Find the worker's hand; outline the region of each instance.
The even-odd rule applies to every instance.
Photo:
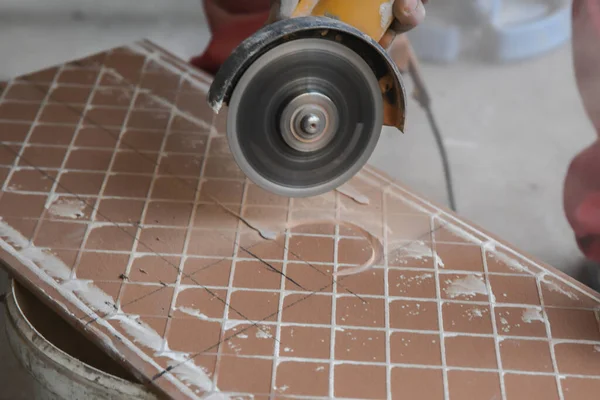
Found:
[[[424,19],[426,14],[424,4],[427,4],[428,0],[395,0],[393,10],[397,22],[391,26],[398,33],[402,33],[412,29],[421,23]]]

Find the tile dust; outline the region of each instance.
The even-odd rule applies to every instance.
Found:
[[[37,286],[37,296],[60,303],[63,317],[72,320],[115,358],[144,376],[154,389],[175,398],[266,398],[279,395],[310,399],[343,398],[394,398],[409,393],[414,399],[493,398],[511,400],[523,382],[535,389],[528,398],[587,399],[584,388],[595,386],[600,374],[593,366],[600,340],[597,316],[599,295],[531,260],[413,194],[368,166],[340,190],[312,199],[288,199],[268,194],[246,180],[232,161],[223,137],[224,119],[201,105],[211,79],[148,42],[140,42],[13,80],[0,93],[0,123],[4,134],[0,148],[0,256],[16,276]],[[543,355],[537,362],[529,359],[533,353]],[[425,378],[427,385],[413,384]]]

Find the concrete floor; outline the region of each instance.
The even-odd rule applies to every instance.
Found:
[[[512,243],[519,248],[573,275],[578,273],[582,261],[562,211],[562,185],[569,162],[576,153],[594,140],[595,135],[584,113],[574,82],[569,45],[537,59],[510,65],[492,66],[474,62],[463,62],[449,66],[424,65],[424,74],[433,96],[435,111],[449,150],[454,175],[459,213],[476,224]],[[20,3],[14,0],[0,0],[0,78],[4,79],[141,38],[147,37],[185,58],[202,51],[208,38],[201,12],[163,18],[127,20],[122,14],[120,22],[106,16],[86,18],[81,11],[72,14],[47,14],[42,18],[2,12],[2,2],[14,6]],[[445,189],[439,156],[424,114],[411,100],[406,135],[386,130],[371,162],[426,197],[438,202],[445,202]],[[0,399],[31,398],[31,393],[10,355],[2,335],[0,339]]]

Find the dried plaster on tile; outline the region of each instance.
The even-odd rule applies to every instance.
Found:
[[[433,250],[423,241],[413,241],[405,245],[400,246],[397,248],[391,250],[396,251],[396,258],[392,261],[397,262],[408,263],[408,260],[422,260],[425,258],[434,258],[436,262],[438,266],[442,268],[444,267],[444,263],[442,259],[439,255],[435,254],[435,257],[434,257]]]
[[[535,321],[544,322],[544,316],[542,315],[542,311],[541,309],[529,308],[531,309],[524,310],[523,313],[522,317],[522,321],[526,323],[531,323]]]
[[[51,285],[56,285],[56,281],[48,279],[47,277],[63,280],[59,287],[61,293],[75,304],[80,304],[82,299],[86,306],[108,315],[105,319],[118,321],[124,330],[130,335],[134,342],[157,352],[163,352],[155,356],[170,358],[173,368],[170,372],[180,380],[196,388],[196,393],[216,391],[210,378],[202,368],[197,366],[189,358],[190,354],[177,354],[168,352],[168,345],[155,330],[139,320],[139,316],[120,314],[114,303],[113,298],[100,289],[93,285],[93,281],[70,279],[71,271],[60,259],[34,246],[30,245],[29,241],[16,230],[0,219],[0,237],[4,238],[0,242],[0,246],[20,259],[34,264],[37,268],[29,268],[37,275]],[[116,351],[112,343],[107,341],[108,345]],[[45,273],[46,277],[41,272]]]
[[[483,279],[474,275],[469,275],[464,278],[460,278],[453,281],[447,281],[450,283],[449,287],[444,290],[450,298],[455,298],[461,296],[473,297],[479,294],[482,295],[488,295],[488,291],[487,286]]]
[[[429,279],[433,279],[433,274],[431,273],[426,273],[419,275],[408,278],[404,275],[402,275],[399,277],[401,281],[407,283],[409,287],[413,282],[418,286],[419,286]],[[400,287],[403,283],[398,283],[397,282],[396,287]]]
[[[199,310],[188,307],[179,307],[176,309],[184,313],[202,320],[208,320],[209,318],[204,314],[199,311]]]
[[[49,206],[48,212],[53,215],[58,217],[74,219],[78,219],[83,217],[84,213],[83,211],[86,206],[86,203],[80,200],[74,199],[58,199]]]
[[[548,279],[548,274],[545,272],[543,272],[537,276],[540,282],[545,284],[548,289],[552,292],[559,293],[566,296],[572,300],[579,300],[579,297],[574,293],[562,287],[555,282]]]

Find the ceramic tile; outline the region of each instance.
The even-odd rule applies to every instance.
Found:
[[[215,119],[204,102],[210,79],[146,41],[131,47],[119,48],[9,82],[0,100],[0,127],[5,141],[0,147],[0,256],[17,278],[31,283],[40,297],[60,304],[63,316],[89,332],[92,339],[110,349],[152,387],[173,398],[203,398],[214,389],[227,396],[250,399],[375,398],[406,398],[421,400],[495,399],[500,400],[584,400],[597,391],[599,330],[595,315],[599,296],[544,265],[539,265],[418,197],[368,166],[345,186],[369,198],[369,205],[360,204],[337,191],[306,199],[289,199],[268,193],[246,179],[233,160],[225,136],[225,111]],[[275,232],[276,240],[264,239],[250,226]]]

